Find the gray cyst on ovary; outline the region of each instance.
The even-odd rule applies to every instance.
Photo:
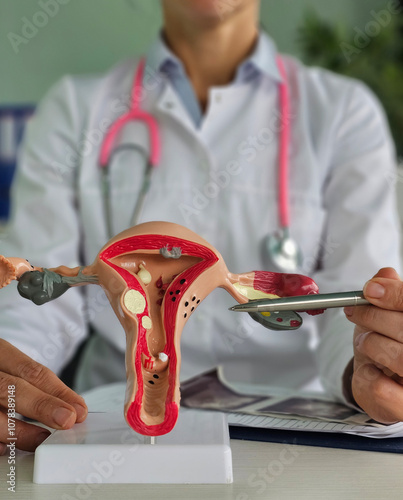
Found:
[[[21,296],[32,301],[37,305],[41,305],[57,298],[67,291],[70,288],[68,284],[64,283],[53,282],[52,291],[44,289],[43,283],[44,281],[44,273],[40,271],[28,271],[21,276],[18,283],[17,288]]]

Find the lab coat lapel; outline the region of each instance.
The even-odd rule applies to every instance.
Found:
[[[186,130],[193,135],[196,135],[196,128],[184,106],[181,100],[176,93],[169,82],[167,81],[163,90],[155,105],[156,112],[161,113],[171,118],[181,125]]]

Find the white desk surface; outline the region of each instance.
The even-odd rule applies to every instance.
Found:
[[[231,445],[233,457],[234,483],[229,485],[117,485],[111,484],[89,485],[69,485],[37,485],[32,482],[34,454],[19,453],[17,457],[16,470],[16,493],[7,492],[6,475],[9,471],[7,456],[0,457],[0,498],[19,500],[70,500],[74,499],[115,500],[135,499],[144,500],[188,500],[192,499],[209,500],[224,500],[228,499],[241,500],[281,499],[292,500],[372,500],[401,500],[403,496],[403,455],[278,444],[232,440]],[[259,471],[268,473],[266,480],[258,477]]]

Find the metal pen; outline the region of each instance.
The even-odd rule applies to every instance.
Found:
[[[317,294],[270,299],[262,299],[252,300],[247,303],[233,306],[228,310],[240,312],[265,312],[288,311],[304,311],[309,310],[333,308],[350,306],[367,305],[371,303],[364,298],[363,290],[357,291],[323,294]]]

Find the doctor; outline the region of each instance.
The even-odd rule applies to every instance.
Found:
[[[107,197],[103,188],[99,159],[105,137],[112,124],[137,103],[157,121],[162,156],[157,167],[152,169],[151,184],[137,221],[165,220],[182,224],[199,233],[221,252],[233,273],[268,268],[261,241],[282,229],[278,182],[282,130],[288,124],[291,136],[286,148],[289,165],[286,207],[289,212],[288,229],[303,255],[298,271],[314,278],[323,293],[359,289],[381,266],[399,267],[398,226],[392,180],[394,176],[394,151],[382,109],[372,94],[361,84],[317,68],[308,69],[291,57],[278,57],[273,41],[258,29],[259,0],[182,0],[163,0],[164,31],[145,55],[144,75],[131,95],[140,60],[126,60],[103,76],[66,77],[50,90],[28,127],[13,190],[13,208],[7,240],[1,245],[0,254],[25,256],[34,264],[54,267],[61,264],[76,265],[90,263],[108,238],[108,217],[113,235],[130,226],[135,205],[141,194],[146,167],[154,155],[149,130],[141,120],[128,121],[116,137],[109,160]],[[390,420],[403,419],[403,389],[399,384],[402,364],[401,311],[402,284],[395,271],[386,268],[371,283],[382,285],[385,293],[366,287],[366,295],[376,306],[344,311],[328,311],[323,317],[305,318],[303,328],[294,332],[271,332],[243,316],[226,311],[232,300],[219,290],[206,299],[187,325],[182,340],[182,379],[220,365],[223,377],[242,390],[264,391],[269,385],[294,389],[316,387],[319,381],[334,398],[347,403],[357,403],[375,418]],[[86,417],[85,402],[56,377],[92,329],[92,333],[81,360],[75,388],[78,392],[102,384],[124,379],[125,336],[102,291],[95,287],[72,290],[56,301],[40,308],[20,298],[10,286],[0,293],[1,314],[0,403],[6,408],[6,386],[16,385],[16,410],[55,428],[67,428]],[[44,437],[36,427],[17,422],[19,448],[32,450]],[[280,88],[287,83],[289,109],[281,105]],[[0,442],[6,442],[5,414],[0,412]],[[377,359],[379,348],[393,347],[396,355]],[[352,322],[357,324],[354,345]]]

